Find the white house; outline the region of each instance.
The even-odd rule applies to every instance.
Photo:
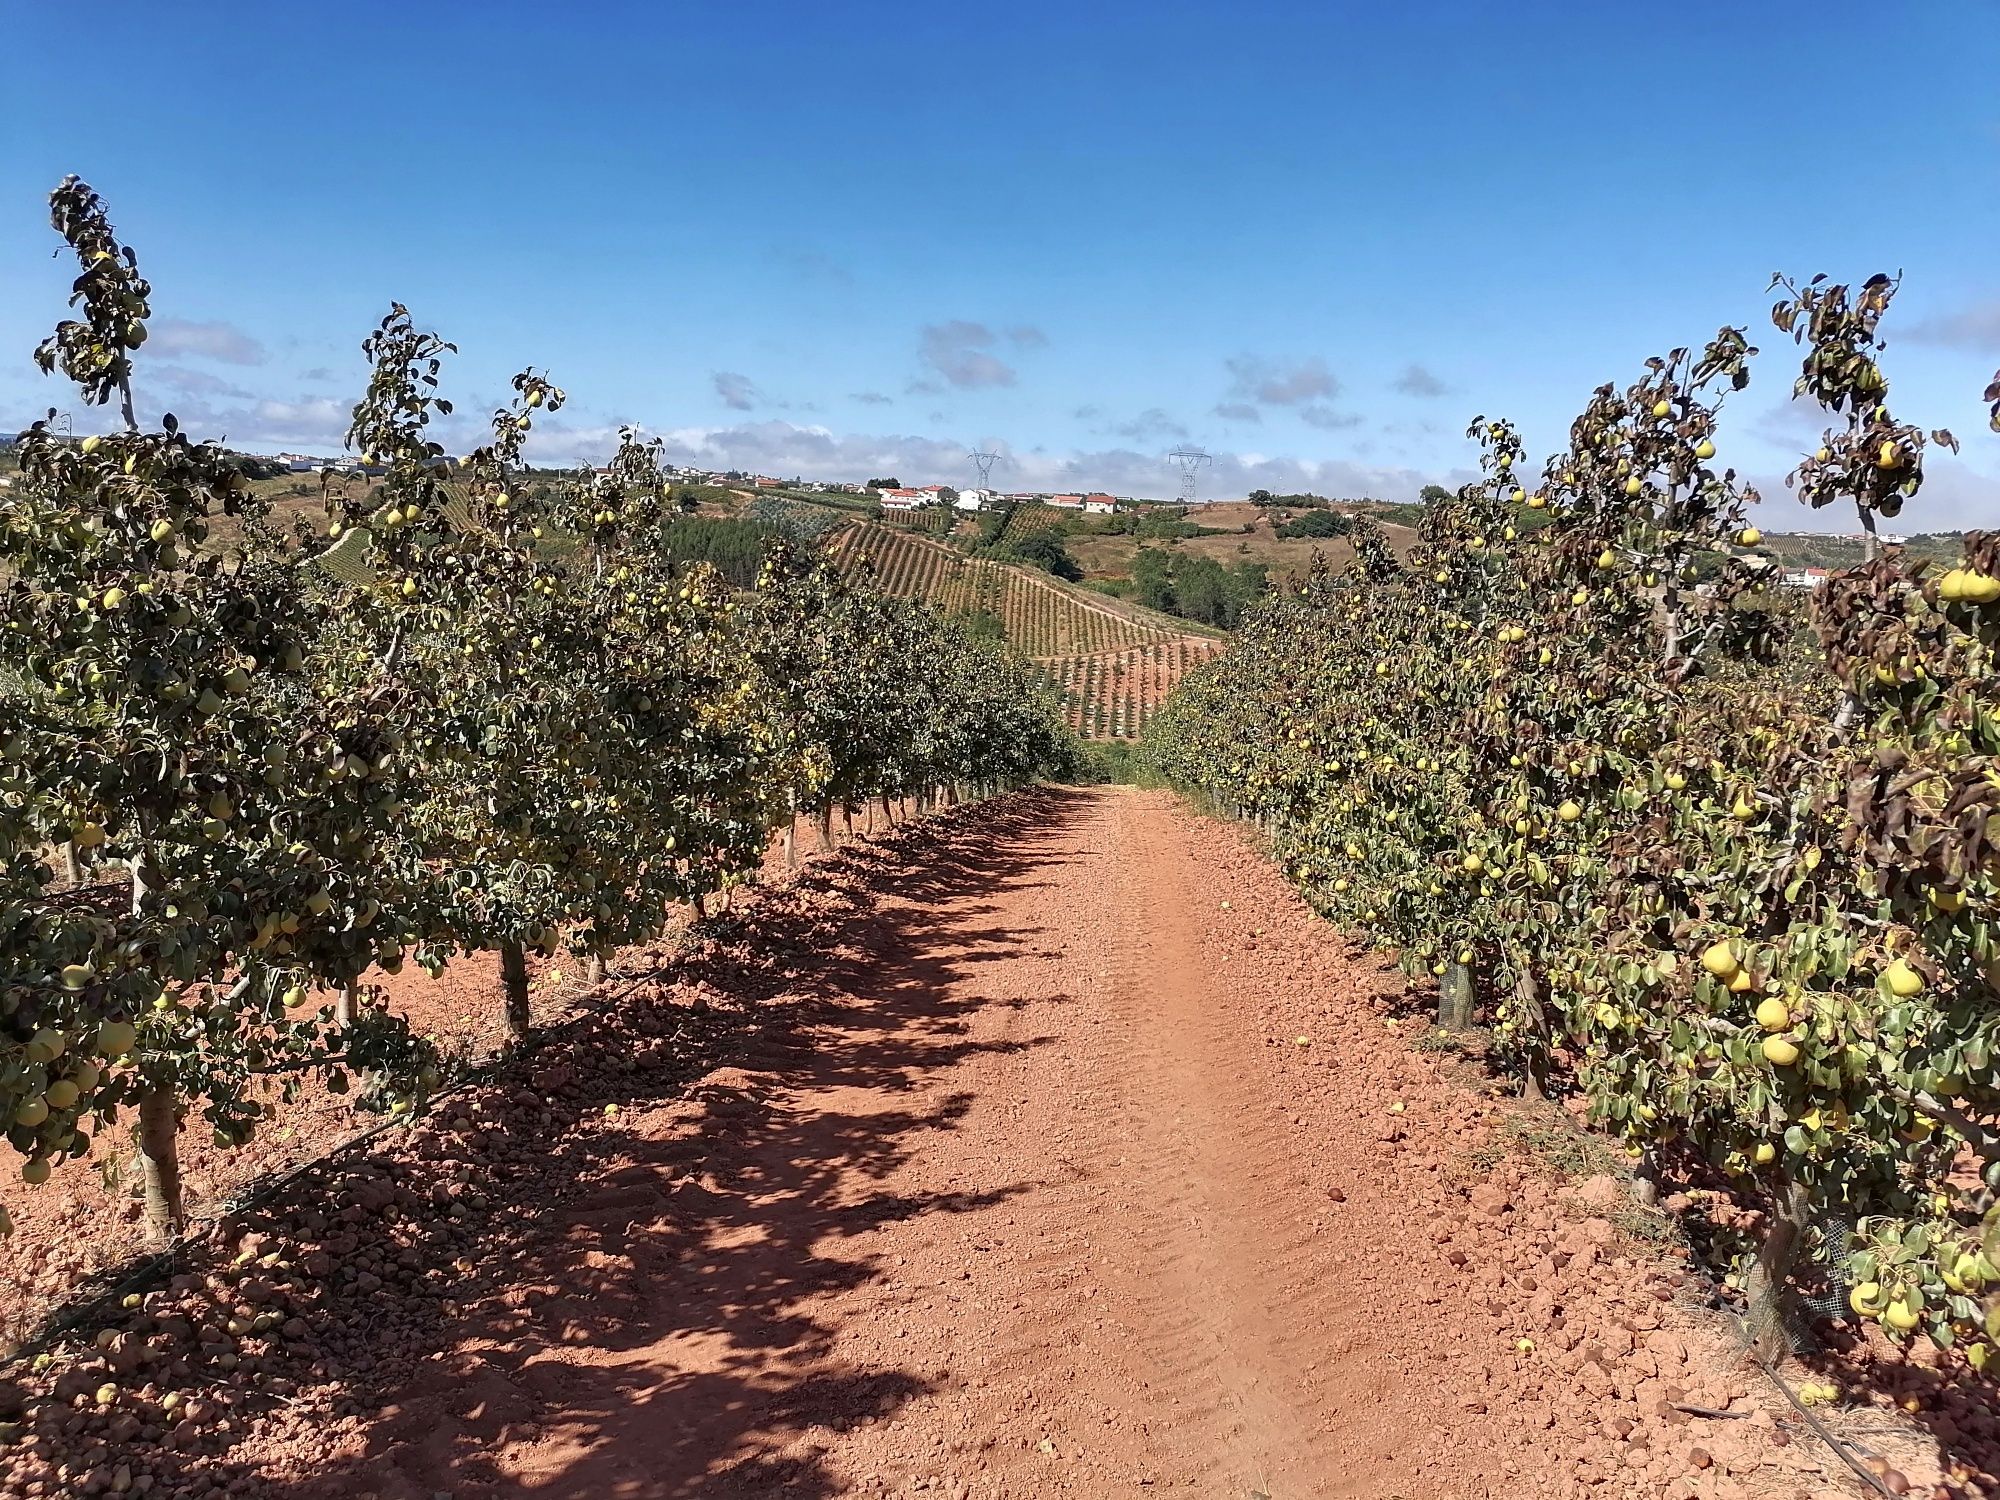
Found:
[[[969,488],[958,492],[958,497],[953,503],[958,510],[973,512],[981,511],[994,502],[997,497],[993,491],[976,488]]]
[[[912,511],[934,503],[934,495],[928,490],[908,488],[882,490],[878,493],[879,502],[885,511]]]
[[[1111,495],[1100,493],[1092,493],[1082,497],[1082,509],[1088,514],[1114,514],[1117,508],[1117,502]]]

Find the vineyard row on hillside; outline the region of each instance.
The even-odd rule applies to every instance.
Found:
[[[1219,642],[1189,637],[1092,655],[1059,658],[1043,664],[1063,695],[1067,723],[1083,738],[1092,740],[1138,738],[1182,676],[1223,649]]]
[[[940,543],[880,526],[864,525],[848,528],[833,539],[832,551],[843,570],[851,573],[866,561],[879,587],[894,596],[926,598],[948,613],[985,612],[1001,620],[1009,640],[1027,655],[1040,659],[1105,651],[1166,641],[1187,633],[1170,621],[1143,618],[1137,611],[1076,597],[1056,582],[1014,565],[965,557]]]

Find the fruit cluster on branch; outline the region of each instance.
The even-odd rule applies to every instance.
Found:
[[[1600,388],[1538,479],[1524,478],[1521,440],[1505,422],[1475,422],[1486,478],[1427,508],[1416,546],[1400,561],[1366,539],[1353,566],[1266,603],[1223,658],[1189,676],[1152,726],[1148,751],[1167,775],[1268,826],[1275,853],[1314,906],[1398,952],[1412,972],[1471,968],[1503,1056],[1542,1088],[1581,1096],[1590,1117],[1662,1173],[1729,1178],[1797,1220],[1831,1216],[1856,1226],[1843,1244],[1858,1308],[1900,1336],[1922,1332],[1986,1365],[1999,1332],[2000,1005],[2000,535],[1969,533],[1958,566],[1937,570],[1891,546],[1825,582],[1808,609],[1787,599],[1743,514],[1756,495],[1714,460],[1717,411],[1748,379],[1754,348],[1728,328],[1705,348],[1651,360],[1632,386]],[[1890,416],[1875,329],[1895,286],[1879,277],[1853,296],[1839,286],[1786,287],[1774,321],[1808,348],[1799,390],[1826,406],[1834,426],[1795,480],[1812,505],[1847,498],[1866,522],[1898,511],[1920,488],[1926,435]]]
[[[709,565],[676,563],[659,543],[668,490],[653,444],[628,429],[610,466],[528,483],[522,442],[566,394],[534,369],[522,372],[483,445],[454,460],[434,434],[448,345],[395,306],[362,347],[373,371],[348,437],[376,483],[323,483],[324,521],[282,532],[220,446],[191,440],[174,421],[74,441],[41,422],[19,439],[20,478],[0,496],[0,619],[10,671],[0,678],[0,1121],[31,1185],[115,1124],[139,1117],[157,1232],[181,1219],[172,1148],[179,1120],[199,1108],[221,1145],[241,1144],[307,1076],[364,1081],[366,1102],[402,1109],[439,1081],[434,1051],[375,1000],[370,977],[498,949],[513,1029],[528,1026],[525,956],[531,948],[602,959],[753,872],[796,811],[1015,785],[1062,765],[1069,750],[1054,695],[1030,665],[915,602],[889,600],[816,559],[774,550],[758,590],[740,595]],[[40,352],[100,403],[129,390],[150,293],[92,191],[71,179],[54,194],[54,222],[82,263],[78,312]],[[59,851],[77,880],[56,881]]]

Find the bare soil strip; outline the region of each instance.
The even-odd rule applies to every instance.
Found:
[[[1451,1055],[1414,1049],[1389,997],[1402,986],[1302,908],[1238,834],[1153,793],[1038,791],[939,819],[812,869],[709,948],[611,986],[598,1021],[331,1182],[219,1234],[215,1257],[135,1315],[120,1396],[46,1420],[0,1481],[5,1496],[128,1490],[394,1500],[500,1495],[643,1497],[844,1495],[1322,1497],[1813,1497],[1860,1493],[1749,1371],[1677,1262],[1650,1242],[1610,1177],[1568,1186],[1502,1128],[1515,1113]],[[235,1304],[283,1313],[268,1335],[230,1339],[239,1361],[192,1417],[161,1412],[159,1389],[216,1370],[217,1322]],[[1908,1435],[1884,1428],[1898,1466],[1928,1487],[1938,1470]],[[273,1266],[225,1269],[245,1245]]]

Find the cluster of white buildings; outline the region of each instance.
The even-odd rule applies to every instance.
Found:
[[[1111,495],[1100,493],[1083,494],[1062,494],[1039,498],[1051,507],[1076,511],[1089,514],[1114,514],[1118,509],[1119,501]]]
[[[1103,493],[1075,494],[1003,493],[981,488],[955,489],[944,484],[918,487],[886,489],[879,492],[880,503],[885,511],[910,511],[936,505],[947,505],[962,511],[977,512],[1006,505],[1045,504],[1054,508],[1092,514],[1114,514],[1121,504],[1116,497]]]
[[[885,511],[912,511],[935,505],[958,505],[960,498],[960,492],[947,486],[933,485],[925,487],[885,489],[878,492],[878,501]]]

